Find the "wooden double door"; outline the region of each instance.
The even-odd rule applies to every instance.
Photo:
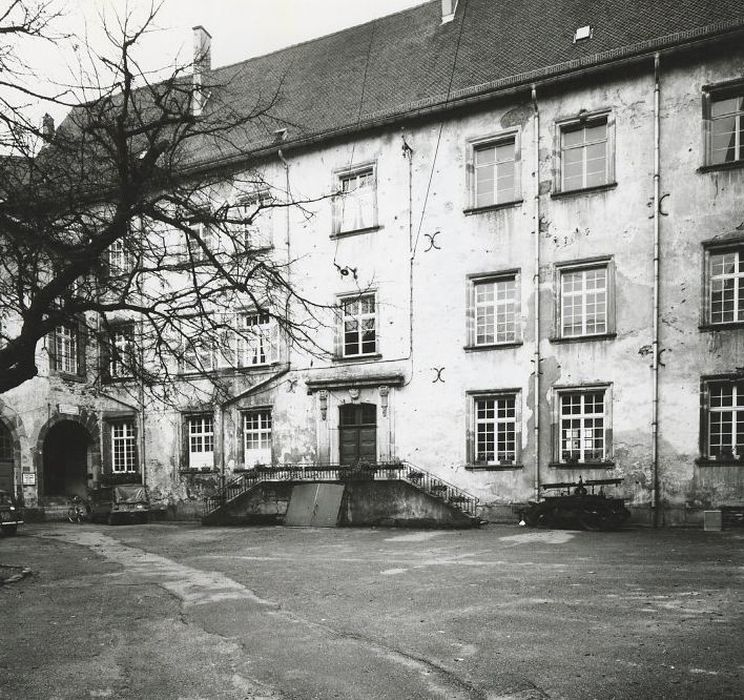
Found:
[[[362,462],[375,463],[377,459],[377,406],[373,404],[347,404],[340,406],[339,429],[340,465],[354,465]]]

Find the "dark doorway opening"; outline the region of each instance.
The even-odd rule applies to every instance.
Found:
[[[91,436],[83,426],[73,421],[64,420],[51,427],[44,440],[43,451],[43,496],[68,496],[76,494],[82,497],[87,497],[88,448]]]
[[[353,465],[363,462],[375,463],[377,454],[376,445],[377,428],[376,419],[376,404],[348,404],[340,406],[339,434],[340,456],[340,465]]]

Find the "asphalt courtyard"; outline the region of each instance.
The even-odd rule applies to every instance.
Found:
[[[473,531],[413,531],[386,529],[208,528],[189,523],[112,527],[49,523],[23,526],[17,537],[0,538],[0,576],[30,566],[32,575],[0,587],[0,698],[16,700],[39,698],[126,698],[357,699],[480,698],[484,700],[554,698],[740,698],[744,696],[744,531],[638,530],[604,533],[543,530],[491,525]]]

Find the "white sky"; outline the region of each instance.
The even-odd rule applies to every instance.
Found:
[[[192,54],[192,27],[201,24],[212,34],[212,67],[230,64],[358,24],[423,3],[428,0],[162,0],[156,21],[157,30],[146,37],[137,56],[143,69],[154,71],[168,69],[178,60],[182,65],[190,62]],[[27,57],[33,68],[32,82],[38,86],[47,85],[49,80],[63,84],[69,80],[70,68],[84,53],[85,46],[99,49],[105,45],[101,16],[112,22],[119,16],[143,17],[151,6],[151,0],[57,0],[66,10],[60,24],[79,46],[79,52],[75,55],[66,41],[56,46],[36,41]],[[34,104],[28,106],[27,112],[39,121],[44,111],[49,111],[58,123],[67,111],[56,106]]]

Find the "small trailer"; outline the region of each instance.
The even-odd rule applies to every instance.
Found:
[[[629,519],[630,513],[625,506],[622,498],[607,496],[604,492],[604,487],[610,485],[619,485],[623,479],[608,479],[584,480],[580,477],[578,482],[561,482],[544,484],[540,487],[546,491],[558,490],[556,495],[544,495],[537,501],[530,501],[527,508],[522,511],[522,518],[527,525],[535,527],[578,528],[589,530],[610,530],[619,528]]]

